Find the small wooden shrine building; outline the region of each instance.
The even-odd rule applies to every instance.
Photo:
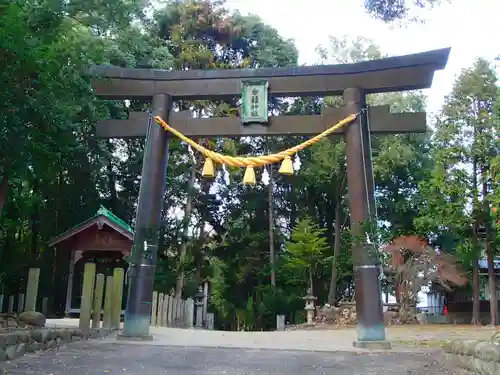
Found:
[[[56,312],[62,313],[66,316],[73,314],[79,314],[80,308],[84,264],[88,262],[96,263],[96,272],[107,276],[113,274],[113,270],[118,267],[127,269],[127,262],[125,257],[130,254],[133,240],[133,232],[130,226],[107,209],[101,206],[94,216],[59,235],[49,241],[48,245],[54,249],[56,262],[54,267],[56,284],[53,299],[53,307]],[[126,296],[126,285],[124,285],[124,296]]]

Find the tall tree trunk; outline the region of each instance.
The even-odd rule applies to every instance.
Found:
[[[33,211],[30,216],[31,235],[30,252],[30,258],[33,265],[37,262],[39,250],[39,242],[38,244],[39,236],[39,219],[40,221],[39,212],[39,207],[37,203],[33,208]]]
[[[488,220],[484,223],[485,231],[485,252],[487,257],[488,271],[488,285],[490,304],[490,323],[493,327],[497,325],[497,315],[498,303],[496,289],[496,277],[494,265],[494,253],[491,244],[490,231],[490,221]],[[482,184],[483,206],[483,213],[484,217],[488,217],[490,209],[488,199],[487,177],[485,172],[485,168],[483,168],[483,180]]]
[[[109,193],[110,191],[109,207],[112,211],[116,212],[118,204],[118,195],[116,189],[116,178],[115,174],[113,170],[112,158],[113,146],[109,139],[106,143],[107,149],[109,153],[108,157],[109,157],[106,168],[107,172],[108,184]]]
[[[207,234],[205,230],[205,224],[208,220],[206,210],[203,210],[200,219],[198,226],[199,230],[198,245],[198,250],[199,252],[197,257],[196,266],[196,277],[200,285],[202,281],[201,274],[205,255],[202,250],[204,248],[206,239],[207,239]],[[201,194],[205,196],[209,194],[210,188],[210,183],[206,181],[202,182]]]
[[[182,294],[183,287],[184,281],[184,265],[187,253],[189,225],[191,217],[193,205],[192,206],[193,192],[193,188],[196,178],[197,164],[194,160],[191,169],[190,177],[188,183],[188,190],[183,222],[182,241],[180,248],[179,262],[178,267],[177,278],[176,282],[175,295],[177,298],[181,298]]]
[[[268,196],[269,222],[269,260],[271,275],[271,285],[274,290],[276,286],[275,259],[274,234],[274,215],[273,186],[274,186],[272,165],[269,165],[269,173]]]
[[[314,296],[313,279],[313,270],[312,268],[313,267],[309,268],[309,286],[308,289],[309,287],[311,292]]]
[[[473,259],[473,296],[472,317],[471,324],[476,325],[480,325],[480,307],[479,284],[479,267],[478,263],[479,259],[477,248],[477,238],[475,241],[473,237],[473,247],[477,250],[474,250]]]
[[[5,167],[4,170],[2,179],[0,185],[0,214],[2,213],[3,207],[7,199],[8,190],[9,178],[9,172],[10,166],[9,168]]]
[[[335,211],[334,226],[334,244],[332,265],[331,272],[330,284],[328,296],[328,302],[331,306],[335,303],[336,297],[336,293],[338,273],[337,263],[340,253],[341,245],[342,217],[342,202],[339,200],[337,200]]]
[[[492,250],[490,241],[486,237],[485,244],[485,251],[487,255],[488,273],[488,286],[490,302],[490,323],[493,327],[497,325],[497,316],[498,302],[496,290],[496,277],[494,265],[494,255]]]
[[[479,273],[479,267],[478,263],[479,259],[478,238],[477,237],[478,231],[477,212],[476,214],[478,194],[477,183],[477,157],[473,157],[473,162],[472,181],[473,187],[473,201],[472,205],[473,219],[472,248],[473,248],[473,295],[472,318],[471,323],[476,325],[480,324],[480,318]]]
[[[290,184],[288,190],[289,188],[289,197],[288,201],[290,202],[290,230],[294,227],[297,221],[298,212],[297,211],[297,202],[295,188],[294,189],[294,184]]]
[[[338,187],[336,194],[336,203],[334,217],[334,251],[332,263],[331,274],[328,298],[328,302],[331,306],[335,303],[338,274],[337,262],[340,255],[341,243],[341,234],[344,225],[342,221],[342,209],[343,197],[346,181],[346,174],[344,169],[340,169]]]
[[[57,235],[60,233],[61,223],[61,217],[60,210],[61,210],[59,198],[55,198],[57,199],[54,199],[55,211],[54,213],[55,217],[55,232]],[[62,193],[64,181],[64,171],[62,168],[58,174],[57,181],[57,197],[62,196]]]
[[[205,226],[206,221],[204,217],[201,217],[200,220],[199,225],[198,250],[199,252],[197,257],[196,268],[196,279],[198,280],[198,284],[201,284],[202,280],[201,279],[201,272],[203,265],[204,254],[202,253],[202,249],[204,245],[206,237]]]

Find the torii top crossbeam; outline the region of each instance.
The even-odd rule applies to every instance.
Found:
[[[360,62],[351,64],[309,66],[282,68],[200,70],[177,71],[112,67],[108,66],[96,66],[90,69],[88,74],[94,76],[92,84],[97,95],[107,98],[122,99],[137,97],[151,97],[157,94],[168,94],[174,99],[213,99],[241,95],[241,81],[245,79],[266,79],[269,83],[269,95],[281,97],[341,95],[346,88],[357,87],[363,89],[366,94],[430,88],[435,71],[445,68],[451,48],[446,48],[414,54]]]

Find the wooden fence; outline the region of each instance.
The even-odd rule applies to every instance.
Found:
[[[39,301],[38,296],[40,268],[30,268],[28,274],[28,281],[25,289],[26,293],[21,292],[17,294],[4,295],[0,293],[0,312],[15,313],[19,314],[26,311],[41,311],[45,315],[47,315],[48,305],[48,297],[41,297],[41,305],[38,304],[39,310],[37,310],[37,301]],[[6,307],[4,310],[4,303]]]
[[[192,328],[194,324],[194,300],[190,298],[186,299],[186,300],[178,298],[168,294],[160,293],[154,290],[153,295],[153,299],[151,313],[151,323],[153,326],[186,328]]]
[[[116,329],[120,329],[122,299],[123,295],[124,270],[121,268],[115,268],[112,276],[105,277],[103,274],[96,274],[96,265],[93,263],[86,263],[84,269],[79,327],[82,329],[95,328]],[[154,326],[184,327],[193,327],[194,307],[194,303],[192,299],[185,300],[176,298],[167,294],[159,293],[155,291],[153,294],[151,317],[151,324]]]
[[[86,330],[92,328],[119,329],[121,320],[124,277],[125,273],[123,268],[115,268],[111,277],[100,273],[96,275],[96,264],[88,262],[84,266],[84,270],[79,321],[79,329]],[[154,291],[151,313],[151,325],[156,326],[161,326],[185,328],[191,328],[194,324],[194,299],[180,299],[170,295]],[[4,303],[7,303],[7,311],[20,313],[24,311],[35,311],[38,291],[39,269],[30,269],[29,272],[26,293],[7,296],[8,300],[4,302],[4,296],[0,294],[0,313]],[[45,316],[47,312],[48,297],[44,297],[41,302],[41,311]]]

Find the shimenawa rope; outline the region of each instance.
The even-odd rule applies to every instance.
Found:
[[[236,157],[225,155],[209,150],[170,126],[159,116],[155,116],[155,121],[166,131],[170,132],[204,155],[206,159],[202,174],[206,177],[215,177],[213,162],[235,167],[246,167],[244,182],[248,184],[255,184],[255,174],[253,168],[276,163],[283,161],[282,165],[279,172],[283,174],[289,175],[293,174],[293,166],[291,157],[300,151],[315,144],[339,129],[355,120],[360,113],[352,114],[319,134],[293,147],[274,154],[252,157]]]

